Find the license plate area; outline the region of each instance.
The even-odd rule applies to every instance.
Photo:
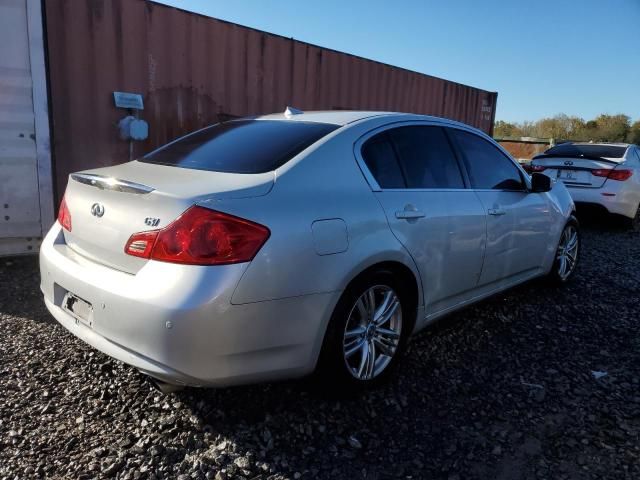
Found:
[[[76,319],[76,323],[81,322],[91,327],[93,326],[93,308],[91,304],[83,299],[70,292],[67,292],[64,297],[62,303],[62,308],[69,313]]]
[[[572,170],[560,170],[558,176],[559,180],[574,181],[578,181],[579,179],[579,175],[578,171]]]
[[[589,171],[585,170],[560,170],[559,172],[558,179],[564,183],[569,185],[590,186],[592,185],[591,177]]]

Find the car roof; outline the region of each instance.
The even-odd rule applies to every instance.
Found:
[[[299,113],[277,113],[255,117],[258,120],[274,120],[297,121],[326,123],[341,126],[371,118],[386,116],[390,119],[414,120],[427,120],[462,126],[469,128],[474,128],[469,125],[445,118],[419,114],[383,111],[332,110],[322,111],[302,111],[293,109],[293,112]]]
[[[393,115],[395,112],[371,111],[347,111],[343,110],[331,111],[308,111],[292,110],[297,113],[288,114],[284,112],[265,115],[257,117],[255,119],[281,120],[311,122],[325,123],[338,125],[342,126],[357,121],[367,118],[385,115]]]

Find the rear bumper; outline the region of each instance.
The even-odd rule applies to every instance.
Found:
[[[601,188],[584,188],[567,186],[567,189],[570,193],[575,203],[597,204],[603,207],[610,213],[623,215],[632,218],[635,216],[640,200],[640,193],[628,188],[621,182],[607,181]]]
[[[148,261],[135,276],[97,264],[80,256],[64,244],[60,228],[57,223],[45,238],[40,252],[41,286],[47,308],[61,325],[88,344],[108,355],[133,366],[152,376],[167,382],[198,386],[216,386],[255,382],[303,375],[313,370],[327,322],[339,293],[328,293],[239,305],[231,305],[231,296],[248,264],[241,264],[211,267],[191,266]],[[61,306],[67,290],[92,304],[91,325],[74,316]]]
[[[99,334],[91,328],[80,322],[74,317],[45,297],[44,299],[46,307],[58,322],[77,337],[93,347],[109,356],[135,367],[147,374],[154,377],[168,382],[189,385],[199,385],[201,380],[190,377],[186,374],[175,370],[167,366],[141,354],[127,349],[126,347],[113,342]]]

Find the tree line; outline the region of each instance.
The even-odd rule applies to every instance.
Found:
[[[500,120],[495,123],[494,134],[495,138],[510,138],[525,137],[552,138],[556,140],[566,140],[604,142],[624,142],[640,144],[640,120],[632,123],[630,117],[623,114],[613,115],[601,114],[594,119],[586,121],[582,118],[575,116],[569,116],[565,114],[559,114],[553,117],[544,118],[534,122],[526,121],[519,123],[511,123]]]

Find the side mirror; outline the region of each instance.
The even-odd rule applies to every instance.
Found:
[[[550,191],[552,187],[551,182],[551,178],[546,175],[542,173],[535,172],[531,174],[531,192],[536,193],[542,193]]]

